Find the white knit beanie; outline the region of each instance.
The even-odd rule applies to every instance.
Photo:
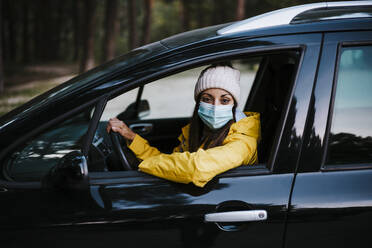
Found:
[[[195,86],[194,95],[195,101],[199,94],[205,90],[212,88],[217,88],[222,89],[228,92],[233,96],[235,101],[238,103],[240,98],[240,73],[239,71],[228,66],[215,66],[217,67],[212,67],[201,73]]]

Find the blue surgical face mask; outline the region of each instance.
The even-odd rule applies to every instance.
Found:
[[[211,129],[217,129],[222,127],[229,121],[233,119],[233,115],[232,111],[233,105],[214,105],[203,102],[200,102],[198,113],[199,116],[205,125],[206,125]]]

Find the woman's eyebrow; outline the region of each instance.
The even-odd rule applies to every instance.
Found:
[[[223,94],[225,95],[221,95],[221,97],[228,96],[232,96],[229,94]]]
[[[213,98],[213,96],[211,94],[207,93],[203,93],[202,96],[206,95]]]

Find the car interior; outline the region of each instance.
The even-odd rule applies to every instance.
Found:
[[[264,57],[261,63],[254,82],[252,90],[245,107],[246,110],[252,111],[260,113],[261,127],[261,139],[258,148],[258,156],[260,163],[267,163],[269,158],[270,153],[275,137],[276,132],[279,125],[285,103],[289,96],[290,90],[294,80],[299,54],[296,52],[288,52],[290,53],[273,55]]]

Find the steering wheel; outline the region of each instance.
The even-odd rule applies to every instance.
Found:
[[[120,161],[124,170],[136,170],[138,165],[138,161],[137,159],[131,151],[126,146],[122,146],[120,141],[121,137],[119,133],[112,131],[109,134],[113,147],[113,149]]]

